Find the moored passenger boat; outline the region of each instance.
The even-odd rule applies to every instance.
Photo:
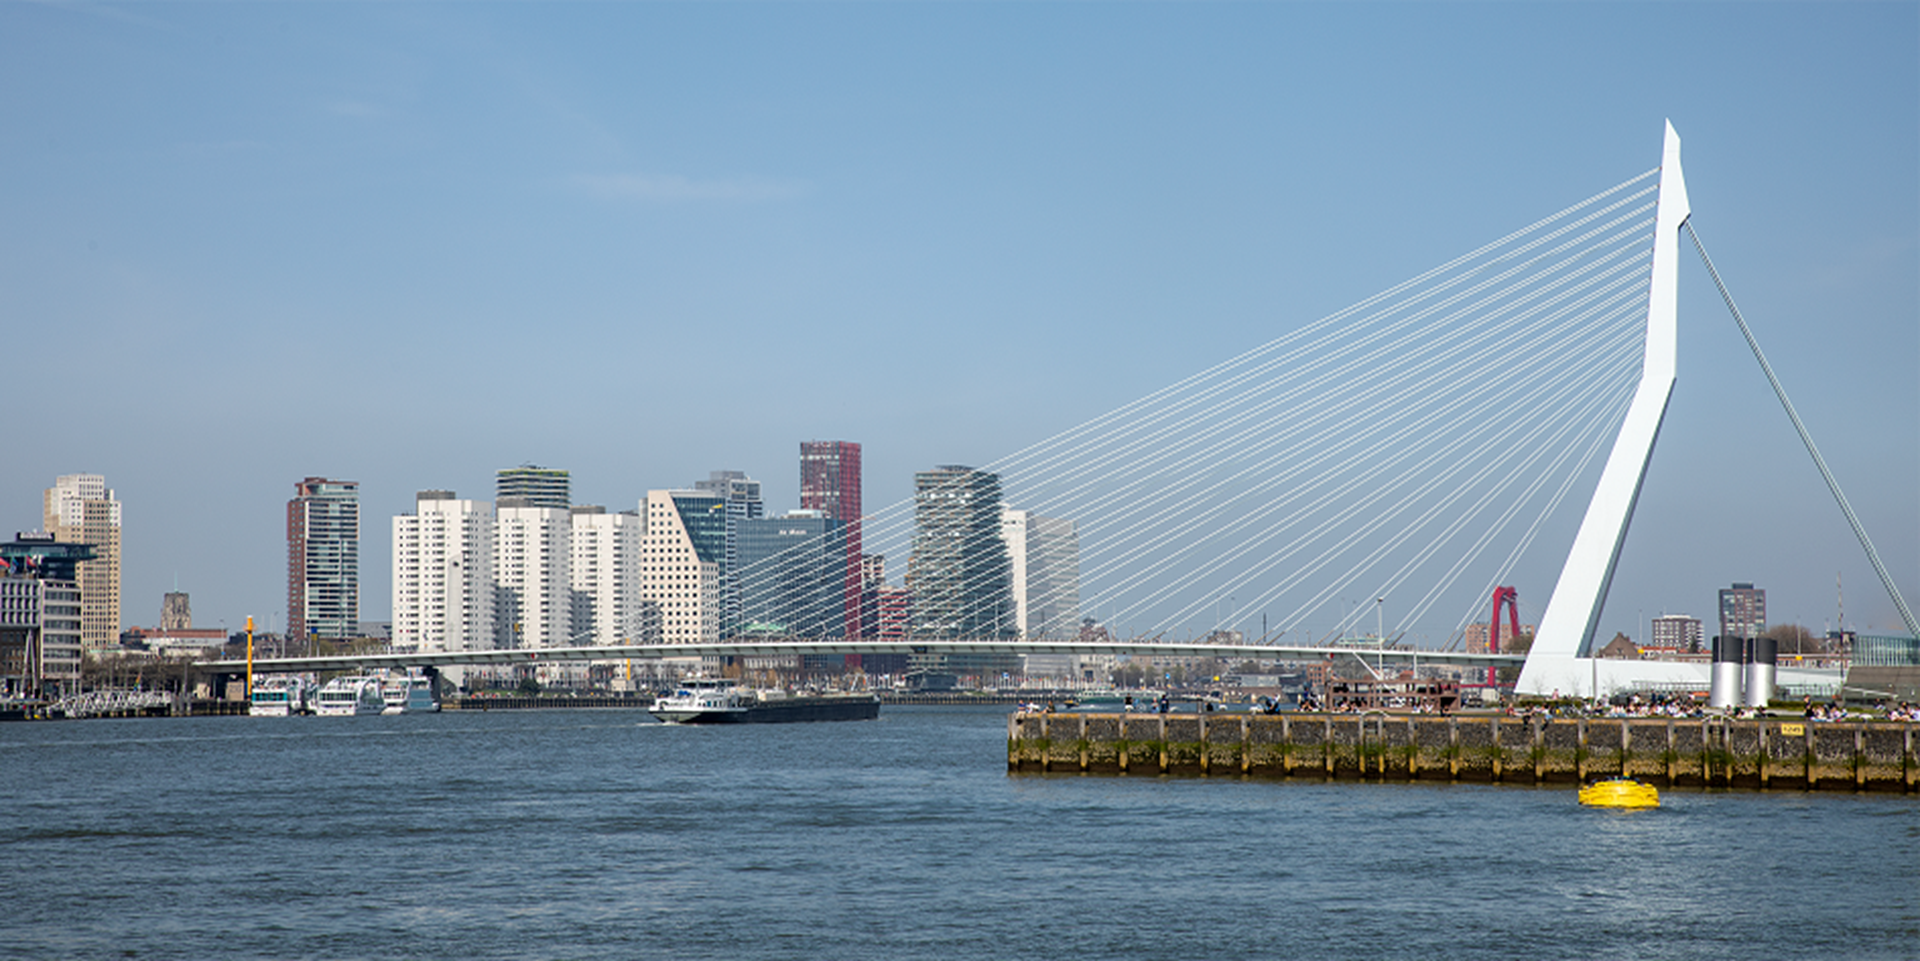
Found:
[[[375,676],[351,675],[333,678],[320,688],[313,702],[314,714],[321,716],[380,715],[386,707],[383,679]]]
[[[879,698],[871,693],[792,695],[779,691],[750,691],[730,680],[718,678],[691,678],[683,681],[672,694],[656,699],[650,713],[664,722],[678,724],[767,723],[872,719],[878,716]]]
[[[427,713],[438,711],[440,707],[434,696],[432,678],[416,675],[408,675],[388,678],[383,686],[384,714]]]
[[[311,713],[310,699],[313,692],[313,685],[307,678],[296,675],[267,675],[256,679],[249,698],[249,716],[283,717]]]

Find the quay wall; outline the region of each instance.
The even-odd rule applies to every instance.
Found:
[[[1810,722],[1787,719],[1524,718],[1489,716],[1278,714],[1128,714],[1020,712],[1008,717],[1009,771],[1208,776],[1246,776],[1543,783],[1580,783],[1596,777],[1626,775],[1659,785],[1920,793],[1920,724],[1891,722]]]
[[[470,711],[587,708],[651,708],[655,694],[648,692],[643,694],[530,696],[514,695],[497,695],[450,697],[442,700],[442,709]],[[1033,700],[1016,694],[935,692],[931,693],[875,692],[883,705],[911,706],[916,705],[1011,705]]]

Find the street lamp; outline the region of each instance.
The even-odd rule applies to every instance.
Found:
[[[1383,613],[1384,597],[1376,597],[1376,606],[1377,623],[1376,632],[1376,647],[1381,653],[1377,655],[1377,661],[1380,669],[1384,670],[1384,626]]]

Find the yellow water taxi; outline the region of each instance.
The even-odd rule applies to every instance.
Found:
[[[1616,778],[1596,782],[1582,788],[1579,793],[1579,800],[1582,805],[1624,808],[1650,808],[1660,806],[1658,790],[1654,786],[1629,778]]]

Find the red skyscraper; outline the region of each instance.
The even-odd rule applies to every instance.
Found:
[[[801,505],[803,509],[819,510],[844,524],[846,535],[846,563],[843,575],[843,607],[846,636],[857,637],[861,632],[862,559],[861,448],[859,443],[842,441],[809,441],[801,443]]]

